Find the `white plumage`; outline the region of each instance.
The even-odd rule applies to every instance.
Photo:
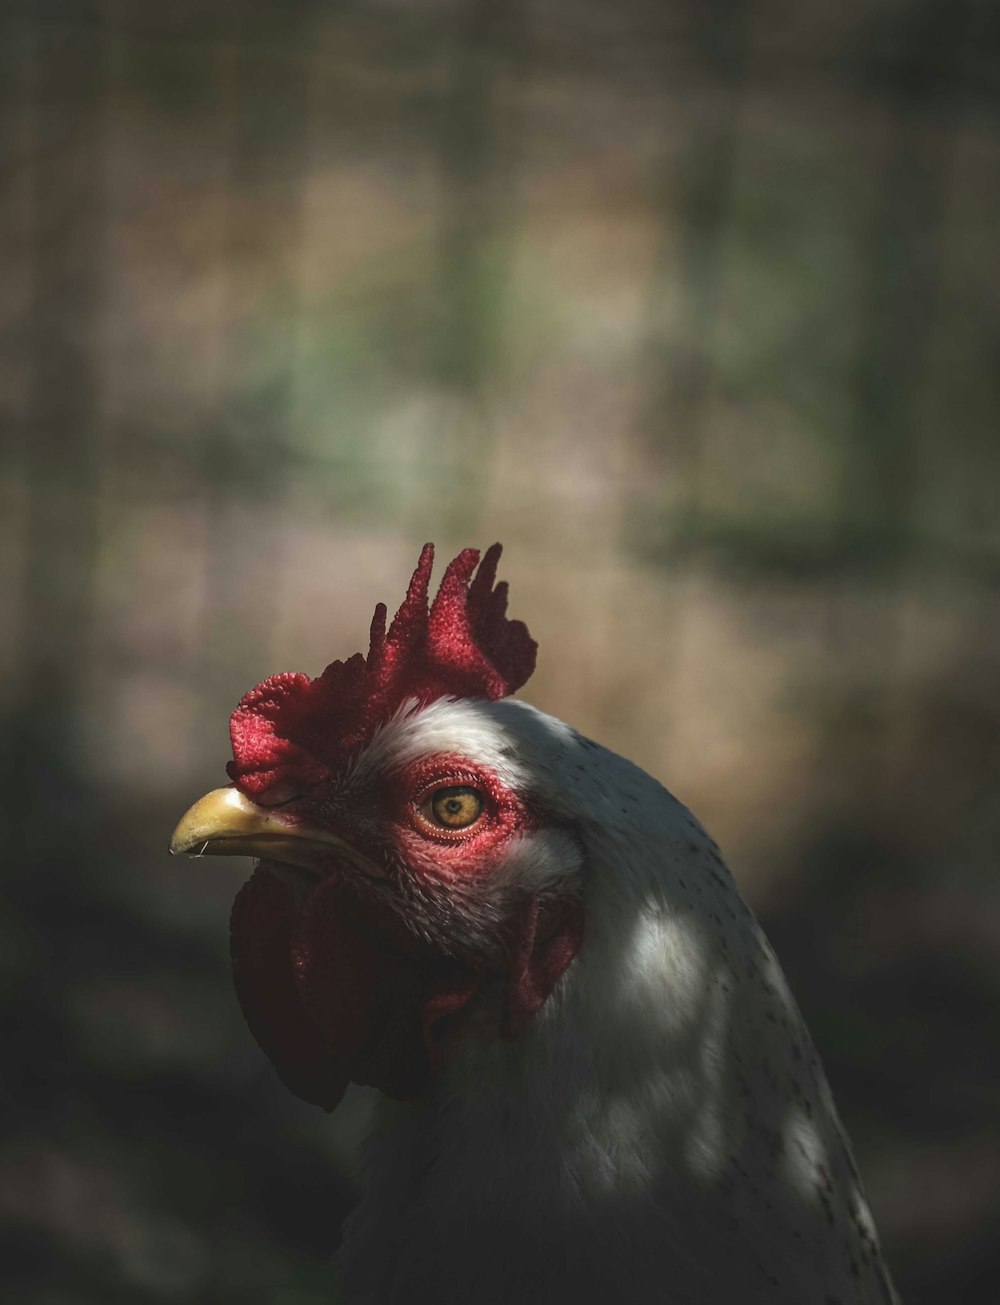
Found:
[[[493,1037],[489,991],[454,1020],[437,1081],[425,1099],[404,1105],[385,1101],[366,1151],[368,1191],[346,1225],[337,1267],[351,1305],[469,1305],[588,1305],[623,1299],[706,1305],[872,1305],[893,1300],[868,1207],[821,1067],[776,959],[706,832],[684,807],[644,771],[522,702],[439,701],[389,723],[358,761],[357,776],[438,752],[467,756],[548,814],[544,825],[509,848],[508,870],[490,881],[489,893],[573,884],[586,906],[583,949],[526,1031],[514,1041]]]

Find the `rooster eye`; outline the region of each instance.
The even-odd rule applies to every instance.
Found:
[[[481,794],[475,789],[465,786],[450,786],[434,790],[420,805],[421,814],[432,824],[440,828],[451,830],[466,829],[477,821],[483,811],[483,800]]]

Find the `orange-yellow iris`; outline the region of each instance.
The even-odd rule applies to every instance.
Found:
[[[454,830],[467,828],[477,821],[483,810],[483,799],[475,789],[464,786],[452,786],[435,790],[424,803],[424,814],[433,823],[442,828]]]

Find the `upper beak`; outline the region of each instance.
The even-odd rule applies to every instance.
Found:
[[[333,852],[369,876],[383,877],[383,868],[329,831],[292,821],[280,808],[263,808],[252,802],[232,785],[211,791],[194,804],[181,819],[174,831],[169,848],[171,854],[206,855],[238,855],[260,857],[312,871],[323,871],[328,865]]]

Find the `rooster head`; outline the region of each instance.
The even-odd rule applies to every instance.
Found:
[[[184,814],[170,846],[177,853],[249,855],[260,861],[233,905],[231,937],[235,987],[250,1029],[288,1087],[300,1097],[332,1110],[351,1081],[376,1087],[398,1100],[420,1097],[434,1077],[442,1050],[463,1012],[477,1037],[515,1037],[545,1002],[582,943],[582,910],[578,902],[580,855],[571,827],[547,806],[523,735],[533,727],[522,705],[503,702],[534,670],[536,646],[523,623],[506,619],[506,584],[494,582],[501,547],[464,551],[448,566],[433,604],[427,602],[434,547],[425,545],[402,605],[387,630],[385,605],[375,610],[368,654],[334,662],[316,679],[295,672],[272,676],[246,694],[231,717],[230,785],[208,794]]]

